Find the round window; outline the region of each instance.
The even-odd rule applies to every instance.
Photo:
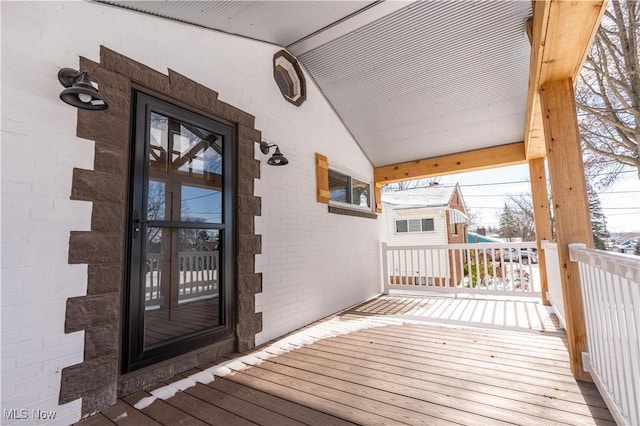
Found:
[[[301,105],[306,98],[306,89],[304,76],[296,59],[286,51],[282,50],[274,55],[274,78],[281,92],[286,100],[297,106]]]

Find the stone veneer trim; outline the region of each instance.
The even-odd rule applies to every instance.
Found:
[[[261,215],[260,197],[254,197],[254,179],[260,178],[260,162],[254,159],[254,145],[261,140],[261,133],[254,128],[254,116],[218,100],[216,92],[171,70],[165,75],[101,45],[99,64],[80,57],[80,68],[89,72],[110,104],[109,109],[102,111],[78,110],[77,137],[95,141],[94,170],[73,169],[71,199],[93,202],[91,231],[70,232],[68,263],[88,263],[87,296],[68,298],[65,319],[65,333],[85,330],[84,362],[63,369],[59,399],[60,405],[82,397],[82,415],[91,413],[114,404],[119,397],[234,351],[243,352],[255,347],[255,335],[262,330],[262,315],[255,312],[255,294],[262,291],[262,276],[255,273],[255,255],[261,253],[261,235],[255,235],[254,218]],[[129,188],[131,97],[134,88],[214,119],[233,124],[236,129],[237,154],[235,171],[236,181],[235,213],[236,235],[236,324],[235,337],[125,375],[120,375],[122,321],[128,192]]]

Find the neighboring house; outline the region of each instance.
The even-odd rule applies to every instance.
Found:
[[[456,244],[465,243],[467,238],[468,217],[459,184],[455,186],[433,183],[427,187],[396,191],[390,191],[382,194],[383,211],[381,218],[384,223],[386,241],[393,246],[430,245],[441,246],[449,244]],[[435,277],[434,282],[424,283],[431,285],[442,285],[445,281],[450,283],[453,268],[459,269],[459,259],[450,259],[446,249],[442,249],[432,261],[417,258],[408,260],[414,263],[414,277],[408,277],[410,281],[428,280],[426,277]]]
[[[383,210],[381,217],[385,222],[386,236],[390,245],[417,245],[421,244],[438,245],[464,243],[467,239],[468,218],[463,198],[458,183],[454,186],[443,184],[432,184],[428,187],[384,192],[382,196]]]
[[[630,238],[615,246],[615,250],[621,253],[632,254],[636,252],[637,247],[640,243],[640,236],[635,236],[637,237]]]

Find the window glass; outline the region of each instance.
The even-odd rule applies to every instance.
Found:
[[[333,201],[354,205],[360,207],[370,208],[371,202],[370,186],[369,184],[339,172],[329,169],[329,184],[330,200]]]
[[[431,218],[424,218],[426,219],[422,219],[422,231],[425,232],[430,231],[434,231],[434,220]]]
[[[418,219],[413,219],[408,221],[408,231],[411,232],[420,232],[421,230],[421,221]]]
[[[408,231],[407,222],[406,220],[397,220],[396,223],[396,232],[401,233],[407,232]]]
[[[363,207],[370,207],[370,186],[366,183],[358,180],[352,177],[351,194],[352,192],[352,204]]]
[[[423,219],[395,220],[396,228],[396,233],[417,232],[430,232],[435,230],[434,225],[434,218],[423,218]]]
[[[349,203],[349,177],[333,170],[329,170],[329,182],[330,200],[346,203]]]

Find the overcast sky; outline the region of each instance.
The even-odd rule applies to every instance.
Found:
[[[507,199],[506,195],[530,194],[529,174],[528,165],[520,165],[447,176],[440,178],[440,184],[452,184],[456,182],[460,184],[464,199],[467,207],[475,211],[480,211],[479,224],[498,226],[498,217]],[[613,232],[640,232],[640,182],[635,171],[623,174],[623,178],[610,188],[598,194],[607,219],[608,231]]]

